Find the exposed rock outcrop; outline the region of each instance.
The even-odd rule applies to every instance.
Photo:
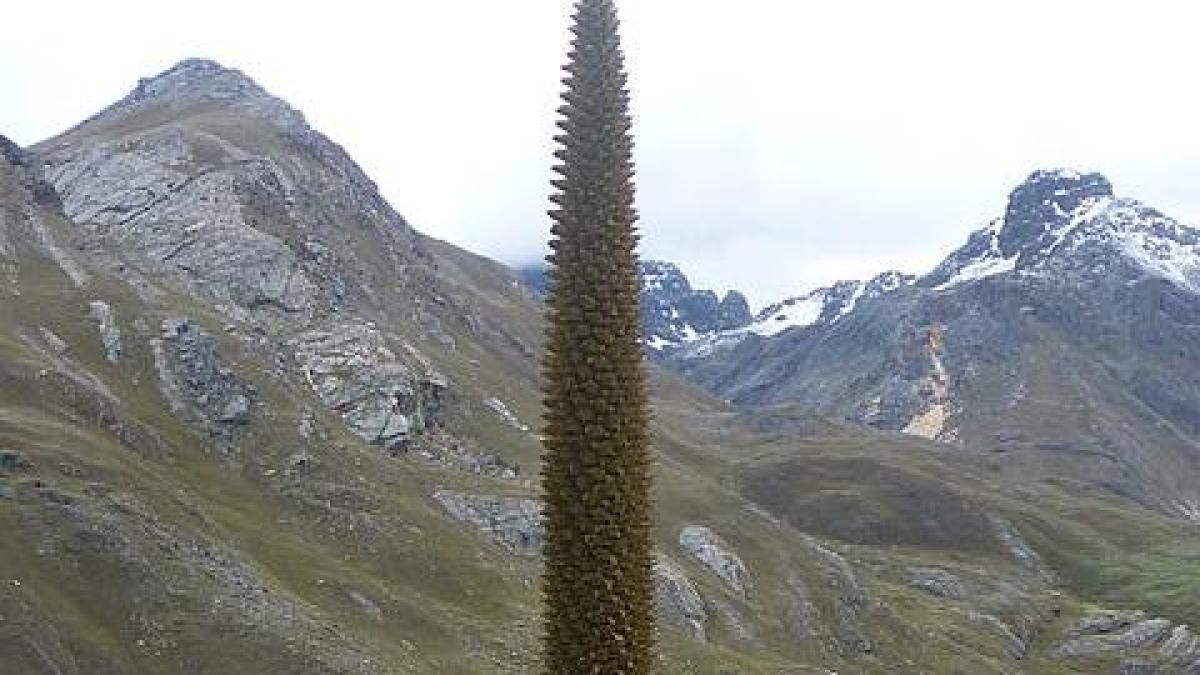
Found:
[[[190,415],[194,421],[209,431],[223,452],[230,455],[238,449],[236,443],[240,433],[239,428],[248,422],[253,398],[251,390],[218,355],[216,339],[192,319],[169,319],[163,321],[161,338],[153,341],[152,346],[162,394],[173,410]]]
[[[369,322],[340,322],[327,328],[307,331],[288,342],[308,383],[328,408],[338,413],[351,431],[368,442],[391,449],[400,448],[416,434],[435,425],[448,384],[437,373],[421,374],[398,358],[389,346],[383,334]]]
[[[693,289],[688,279],[676,264],[659,261],[642,261],[640,265],[642,322],[644,339],[652,346],[668,342],[677,342],[700,335],[741,328],[753,320],[746,298],[740,292],[731,291],[721,298],[713,291]]]
[[[1056,659],[1083,661],[1119,657],[1123,657],[1120,673],[1191,673],[1200,670],[1200,640],[1187,625],[1176,625],[1164,618],[1149,618],[1145,612],[1125,610],[1102,610],[1083,616],[1066,635],[1066,639],[1051,650],[1050,655]]]
[[[1072,213],[1084,205],[1099,198],[1113,196],[1112,184],[1102,175],[1097,173],[1083,173],[1067,170],[1039,170],[1032,174],[1010,194],[1004,217],[1004,227],[999,236],[1000,251],[1006,257],[1020,254],[1026,250],[1035,251],[1045,246],[1055,230],[1061,229]]]
[[[528,498],[475,495],[443,490],[437,490],[432,497],[452,516],[458,520],[474,525],[487,538],[516,554],[527,556],[540,555],[544,539],[541,523],[541,504]]]
[[[49,158],[48,175],[63,196],[67,214],[123,253],[132,263],[151,275],[163,277],[213,302],[244,309],[272,306],[291,312],[312,310],[322,292],[301,266],[298,256],[282,238],[248,222],[244,195],[249,192],[281,193],[280,169],[270,161],[253,157],[218,137],[173,127],[110,143],[64,151]]]
[[[101,301],[92,301],[89,306],[89,316],[97,325],[99,332],[101,343],[104,349],[106,357],[111,363],[119,363],[122,353],[121,331],[114,311],[108,303]]]
[[[967,597],[967,589],[961,579],[952,573],[940,568],[924,567],[911,567],[906,570],[910,584],[927,592],[937,596],[949,599],[960,600]]]
[[[28,470],[32,465],[21,452],[13,449],[0,449],[0,471],[7,472],[16,472]]]
[[[412,230],[378,193],[377,188],[339,146],[309,127],[302,115],[239,72],[209,61],[191,60],[143,81],[127,97],[66,133],[39,145],[35,151],[48,179],[60,193],[66,213],[82,227],[87,248],[108,254],[130,269],[125,275],[148,278],[212,303],[236,320],[263,311],[306,317],[322,316],[357,302],[379,305],[379,288],[353,269],[382,268],[393,281],[404,283],[406,264],[423,259]],[[345,236],[352,224],[355,237]]]
[[[753,585],[751,577],[743,561],[723,539],[709,528],[699,525],[687,525],[679,533],[679,544],[682,549],[712,571],[734,592],[745,597]]]
[[[708,618],[704,600],[694,585],[681,568],[665,555],[659,554],[656,559],[654,570],[654,577],[659,617],[670,625],[677,626],[692,638],[698,641],[706,641],[706,622]]]

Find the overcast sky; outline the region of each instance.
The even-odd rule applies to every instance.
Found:
[[[1200,41],[1196,38],[1197,11],[1190,2],[947,1],[627,0],[620,4],[633,89],[644,256],[679,261],[698,286],[744,289],[755,306],[841,278],[860,278],[891,267],[922,273],[1002,209],[1009,190],[1036,167],[1090,167],[1108,174],[1119,194],[1140,198],[1189,223],[1200,220]],[[0,43],[0,132],[26,145],[63,130],[127,93],[140,77],[150,76],[189,56],[205,56],[239,68],[307,114],[309,122],[345,146],[417,229],[513,264],[539,259],[548,227],[545,212],[554,116],[570,6],[567,0],[411,0],[317,3],[210,0],[185,4],[115,0],[76,3],[44,0],[5,5]]]

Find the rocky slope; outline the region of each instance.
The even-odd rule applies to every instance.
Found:
[[[820,321],[721,345],[719,349],[685,351],[673,362],[689,376],[721,396],[743,404],[797,402],[814,411],[937,440],[981,445],[1034,464],[1065,480],[1077,480],[1168,513],[1197,519],[1200,496],[1195,479],[1200,468],[1200,391],[1191,375],[1200,359],[1200,285],[1200,233],[1143,204],[1116,196],[1102,175],[1040,170],[1012,192],[1005,216],[971,235],[968,242],[922,279],[887,294],[861,301],[835,322]]]
[[[345,153],[240,72],[193,60],[140,83],[130,96],[69,132],[27,150],[0,145],[0,673],[294,673],[529,672],[536,664],[539,521],[536,488],[540,309],[533,294],[506,268],[419,234],[389,207]],[[788,407],[734,409],[655,368],[658,583],[665,672],[1109,672],[1143,663],[1194,669],[1195,644],[1182,624],[1196,621],[1200,535],[1194,527],[1071,482],[1045,480],[987,453],[826,421]],[[834,327],[885,301],[882,296],[860,300]]]

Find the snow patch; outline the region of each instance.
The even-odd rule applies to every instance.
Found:
[[[1068,224],[1053,233],[1056,239],[1045,249],[1047,257],[1057,251],[1068,237],[1083,225],[1090,222],[1110,208],[1114,201],[1112,197],[1098,197],[1085,200],[1070,214]]]
[[[964,266],[952,277],[944,283],[937,286],[935,290],[945,290],[958,285],[976,280],[1009,272],[1015,270],[1018,256],[1015,255],[1009,258],[999,257],[997,253],[997,257],[983,257]]]
[[[658,335],[655,335],[644,341],[648,347],[657,351],[660,351],[669,346],[673,345],[674,343]]]
[[[1163,278],[1186,290],[1200,294],[1200,251],[1196,245],[1189,246],[1168,238],[1154,236],[1146,232],[1133,231],[1125,233],[1119,238],[1122,251],[1150,274]]]
[[[821,318],[825,306],[826,290],[818,290],[800,298],[796,298],[785,301],[767,312],[745,330],[750,333],[765,337],[775,336],[793,327],[811,326]]]
[[[998,219],[990,224],[987,231],[989,238],[988,251],[981,256],[963,265],[957,272],[944,282],[935,287],[935,290],[946,290],[952,287],[984,278],[1013,271],[1016,266],[1018,254],[1007,258],[1001,254],[999,244],[999,235],[1003,224],[1002,220]]]
[[[856,289],[845,305],[841,308],[837,315],[832,321],[836,321],[852,312],[858,302],[865,294],[867,290],[867,284],[856,282]]]

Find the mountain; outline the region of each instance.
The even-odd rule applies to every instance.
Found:
[[[753,321],[748,302],[741,292],[734,290],[719,298],[715,291],[694,289],[689,280],[676,264],[664,261],[644,260],[639,263],[643,339],[651,355],[657,355],[703,337],[743,328]],[[524,267],[520,274],[537,293],[545,294],[547,281],[544,267]]]
[[[195,59],[139,83],[129,96],[65,133],[26,149],[0,143],[0,674],[529,672],[537,667],[540,526],[537,493],[541,310],[536,294],[510,269],[421,234],[392,209],[346,153],[241,72]],[[1194,524],[1012,457],[1024,440],[1003,446],[938,443],[815,414],[797,404],[733,407],[651,363],[655,415],[657,584],[664,671],[693,673],[864,672],[1114,672],[1154,663],[1168,672],[1200,668],[1197,637],[1200,535]],[[847,331],[865,316],[938,291],[919,282],[860,299],[846,315],[767,337],[748,335],[732,351],[821,331]],[[952,287],[964,289],[998,282],[999,274]]]
[[[740,404],[799,403],[809,410],[937,440],[982,445],[1011,459],[1041,464],[1047,471],[1182,517],[1200,519],[1200,491],[1195,480],[1200,464],[1200,389],[1192,376],[1200,354],[1200,233],[1135,200],[1117,197],[1102,175],[1060,170],[1035,172],[1011,193],[1004,216],[972,234],[967,243],[920,280],[858,303],[836,321],[806,322],[775,334],[760,334],[704,352],[685,352],[674,362],[683,372],[718,395]]]

